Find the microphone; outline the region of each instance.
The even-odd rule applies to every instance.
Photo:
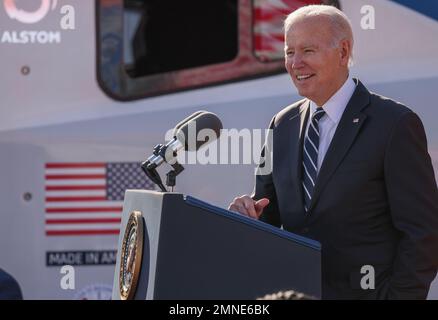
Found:
[[[154,147],[154,153],[146,161],[148,164],[148,169],[154,169],[161,165],[164,161],[169,162],[175,159],[178,151],[184,148],[185,151],[196,151],[205,144],[212,142],[220,136],[220,131],[222,128],[222,124],[219,118],[213,113],[205,111],[198,111],[183,120],[176,125],[173,132],[173,139],[165,145],[159,144]],[[198,141],[196,138],[201,130],[205,130],[206,129],[213,130],[215,134],[213,139],[205,141]]]
[[[142,169],[151,180],[160,186],[163,191],[166,191],[156,170],[163,162],[169,163],[176,170],[175,175],[179,174],[184,168],[176,162],[177,152],[182,149],[186,151],[196,151],[204,145],[216,140],[220,135],[220,130],[223,128],[220,119],[213,113],[205,111],[197,111],[180,122],[175,127],[173,133],[173,139],[166,144],[159,144],[154,147],[153,155],[141,164]],[[211,139],[198,141],[197,139],[198,133],[203,130],[209,130],[213,131],[214,135],[208,135]]]
[[[178,141],[184,145],[184,151],[196,151],[200,149],[204,144],[207,144],[217,139],[220,135],[220,131],[223,127],[220,119],[214,113],[203,111],[198,111],[187,118],[178,124],[175,128],[173,134]],[[206,129],[214,131],[213,140],[199,141],[196,138],[199,132]]]

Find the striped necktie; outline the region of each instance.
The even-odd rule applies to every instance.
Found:
[[[311,120],[306,137],[305,136],[303,155],[303,181],[302,179],[304,198],[304,207],[306,212],[309,210],[314,189],[318,172],[317,166],[318,162],[319,134],[319,120],[324,116],[325,112],[321,107],[318,107],[312,116]]]

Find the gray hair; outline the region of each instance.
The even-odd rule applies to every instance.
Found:
[[[284,30],[286,34],[295,21],[310,17],[323,16],[329,18],[332,27],[333,35],[332,46],[336,48],[341,40],[346,39],[350,41],[351,47],[349,62],[349,66],[353,65],[353,46],[354,42],[352,29],[350,20],[342,11],[331,5],[308,5],[299,8],[288,15],[284,22]]]

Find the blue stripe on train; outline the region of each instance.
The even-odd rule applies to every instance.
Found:
[[[390,0],[392,1],[405,6],[420,13],[429,17],[433,19],[438,20],[438,1],[436,0]]]

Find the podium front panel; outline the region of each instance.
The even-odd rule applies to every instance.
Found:
[[[320,244],[310,239],[299,236],[264,223],[212,205],[191,197],[176,193],[163,193],[143,191],[127,191],[122,222],[122,234],[127,222],[127,217],[134,209],[142,212],[145,226],[142,265],[135,299],[254,299],[282,290],[294,290],[317,298],[321,297],[321,271]],[[121,240],[119,240],[119,250],[114,281],[113,298],[118,300],[120,257]]]

